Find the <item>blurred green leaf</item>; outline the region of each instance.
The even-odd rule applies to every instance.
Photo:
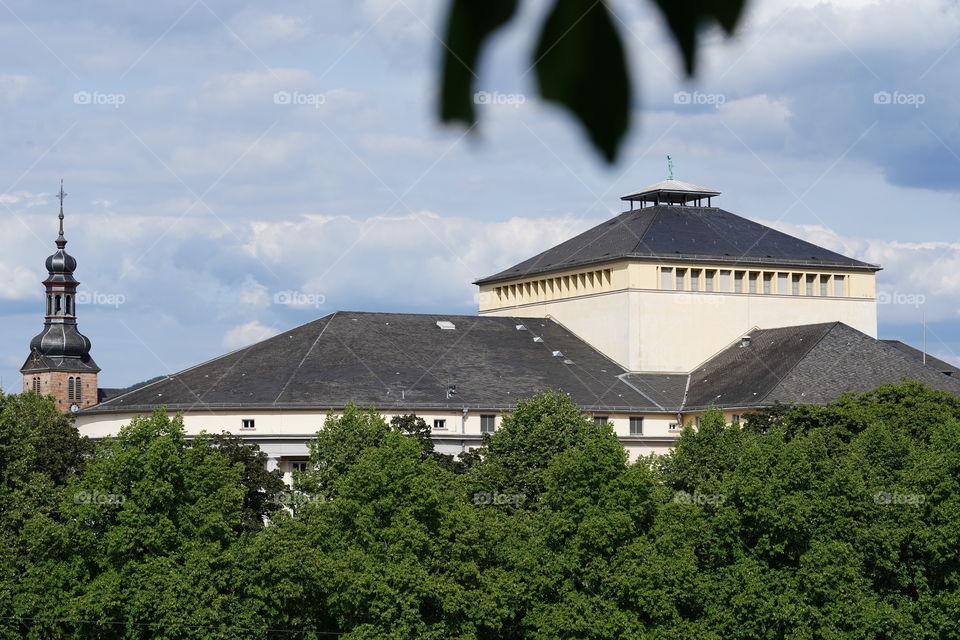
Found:
[[[693,76],[696,65],[697,33],[699,29],[714,20],[719,23],[728,35],[732,34],[741,16],[747,0],[653,0],[664,16],[678,46],[683,54],[686,73]]]
[[[584,125],[592,142],[610,163],[615,160],[619,145],[629,125],[631,88],[622,42],[604,3],[600,0],[589,5],[581,0],[557,0],[543,26],[534,56],[534,64],[542,97],[568,108]]]
[[[472,126],[476,120],[473,97],[477,63],[481,49],[490,35],[513,16],[517,6],[517,0],[488,0],[481,2],[474,0],[452,0],[444,37],[444,49],[442,63],[440,114],[442,122],[460,121]]]

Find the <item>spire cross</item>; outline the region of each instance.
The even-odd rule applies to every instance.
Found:
[[[61,179],[60,191],[55,196],[60,200],[59,223],[59,235],[57,239],[57,246],[62,249],[61,242],[64,246],[66,243],[64,236],[63,225],[64,216],[63,209],[63,200],[68,194],[65,193],[63,187],[63,179]]]

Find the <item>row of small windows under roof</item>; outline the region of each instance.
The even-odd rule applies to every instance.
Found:
[[[495,294],[498,301],[529,301],[544,300],[562,296],[593,292],[608,289],[611,285],[611,269],[601,269],[572,274],[495,287]]]
[[[848,277],[840,274],[815,274],[790,272],[660,267],[660,289],[664,290],[787,295],[802,296],[843,297],[847,296]]]

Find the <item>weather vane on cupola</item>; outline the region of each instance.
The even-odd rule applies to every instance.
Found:
[[[59,192],[56,195],[60,202],[59,221],[59,235],[56,242],[59,249],[63,249],[66,243],[64,235],[63,222],[64,218],[63,205],[64,198],[68,195],[64,192],[63,185],[63,180],[62,178]]]
[[[674,180],[673,173],[673,162],[672,158],[669,154],[665,157],[667,158],[668,172],[668,180]]]

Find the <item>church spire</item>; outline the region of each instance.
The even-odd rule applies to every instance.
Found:
[[[55,244],[61,250],[66,246],[67,242],[64,236],[63,220],[64,220],[63,200],[68,195],[64,192],[63,185],[63,180],[61,177],[60,184],[60,189],[56,197],[60,200],[59,221],[59,234]]]
[[[55,242],[57,249],[45,262],[47,277],[43,282],[46,289],[44,323],[42,331],[30,341],[30,354],[21,369],[24,379],[24,391],[32,391],[53,396],[61,410],[77,410],[97,403],[97,374],[100,370],[90,355],[91,344],[89,339],[78,331],[76,306],[78,282],[73,275],[78,262],[65,251],[66,241],[63,225],[64,216],[63,201],[66,196],[62,179],[57,197],[60,201],[59,219],[59,232]]]

